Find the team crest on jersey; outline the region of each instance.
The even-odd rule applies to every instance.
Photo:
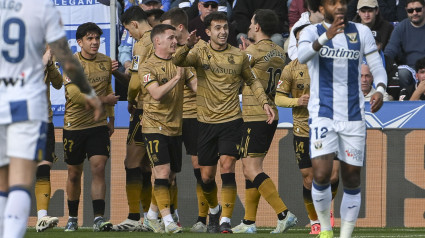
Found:
[[[168,79],[167,78],[163,78],[161,81],[162,84],[164,84],[168,82]]]
[[[315,149],[317,150],[321,150],[322,148],[322,142],[323,141],[319,140],[315,142],[314,143]]]
[[[143,82],[146,83],[152,80],[151,79],[150,76],[152,75],[150,73],[143,76]]]
[[[358,42],[357,37],[357,33],[348,33],[346,34],[349,40],[349,42],[353,44]]]
[[[235,63],[233,55],[230,55],[228,58],[228,62],[232,64],[236,64]]]
[[[302,78],[304,73],[303,71],[300,71],[299,74]]]
[[[203,64],[204,71],[205,70],[209,70],[210,68],[211,67],[207,64]]]
[[[132,66],[132,70],[134,71],[138,71],[139,62],[140,56],[138,55],[134,55],[133,57]]]
[[[207,55],[208,59],[209,61],[212,56],[211,55]]]
[[[102,61],[100,64],[99,62],[99,67],[102,71],[106,71],[106,67],[104,65]]]

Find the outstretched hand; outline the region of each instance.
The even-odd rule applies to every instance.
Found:
[[[244,50],[248,47],[251,43],[249,40],[242,36],[241,38],[240,36],[240,38],[242,42],[242,44],[239,44],[239,49]]]
[[[193,47],[196,43],[198,43],[201,37],[196,35],[196,30],[193,31],[189,33],[191,34],[189,35],[188,40],[186,44],[189,48]]]
[[[344,33],[345,24],[344,22],[344,18],[342,17],[335,17],[333,22],[326,32],[327,37],[329,40],[335,37],[337,34]]]

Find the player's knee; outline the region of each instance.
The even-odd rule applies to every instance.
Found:
[[[202,174],[202,182],[205,184],[209,184],[215,181],[215,176],[208,175],[206,174]]]
[[[68,172],[68,181],[73,184],[80,184],[81,182],[81,173],[79,173],[75,171],[71,172]]]
[[[318,170],[314,171],[314,180],[319,184],[329,184],[330,182],[330,175],[332,175],[328,172],[323,170]]]

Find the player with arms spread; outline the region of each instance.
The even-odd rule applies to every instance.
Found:
[[[370,98],[371,112],[377,112],[383,104],[383,96],[386,88],[387,76],[371,32],[365,25],[344,21],[347,9],[347,4],[345,0],[321,0],[319,10],[324,16],[324,22],[309,26],[301,31],[298,54],[299,63],[307,63],[311,78],[310,97],[308,105],[310,133],[310,148],[313,170],[313,180],[312,195],[314,204],[321,226],[320,237],[334,237],[330,221],[330,211],[332,197],[330,183],[334,158],[337,154],[340,161],[344,192],[340,210],[341,214],[341,238],[351,237],[358,215],[361,203],[360,174],[364,161],[366,134],[366,127],[364,113],[364,97],[361,90],[360,73],[362,58],[365,56],[374,77],[374,82],[377,87],[377,92]]]
[[[64,30],[60,20],[60,15],[50,0],[33,1],[17,0],[12,1],[0,0],[0,46],[0,148],[0,237],[24,237],[31,203],[30,191],[35,175],[37,162],[43,159],[45,150],[48,115],[46,91],[46,87],[43,81],[43,72],[42,55],[44,51],[46,42],[50,45],[54,53],[70,77],[85,95],[82,100],[95,108],[95,115],[96,119],[100,116],[102,108],[99,100],[84,75],[81,65],[74,59],[67,43]]]
[[[229,33],[227,18],[224,14],[216,12],[208,15],[204,21],[207,27],[206,32],[210,37],[210,43],[193,48],[200,38],[196,36],[196,31],[191,32],[187,44],[177,51],[173,61],[177,66],[186,67],[190,66],[195,67],[198,80],[197,95],[197,118],[199,123],[198,148],[199,165],[201,166],[202,186],[203,192],[210,208],[208,231],[213,232],[231,233],[230,219],[232,215],[236,196],[235,163],[239,157],[240,141],[242,137],[241,130],[243,123],[238,94],[242,81],[247,83],[267,115],[267,122],[271,124],[274,119],[275,113],[268,104],[268,99],[261,84],[252,72],[250,68],[248,56],[238,49],[228,45],[227,40]],[[220,163],[220,169],[222,181],[222,190],[223,215],[220,222],[220,216],[222,212],[222,207],[218,204],[217,193],[217,186],[215,180],[218,160]]]
[[[280,197],[275,185],[268,175],[263,170],[263,161],[268,151],[277,127],[278,121],[278,115],[271,124],[266,123],[267,117],[258,101],[254,95],[250,87],[244,84],[242,94],[242,114],[244,122],[241,150],[243,169],[246,181],[245,200],[245,216],[243,222],[231,230],[235,233],[256,233],[256,228],[255,221],[259,200],[261,196],[270,204],[277,214],[278,219],[277,228],[270,233],[282,233],[297,224],[297,218],[287,208],[285,204]],[[268,103],[277,115],[277,110],[274,100],[276,89],[276,84],[280,76],[285,63],[285,54],[282,48],[271,41],[271,37],[275,32],[277,22],[278,18],[275,12],[271,10],[261,9],[255,12],[251,20],[251,24],[248,31],[248,38],[255,43],[249,45],[245,50],[249,57],[252,69],[254,73],[260,81],[268,97]],[[244,40],[240,48],[244,48],[250,41]]]

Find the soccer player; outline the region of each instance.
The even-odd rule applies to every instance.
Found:
[[[245,199],[245,216],[241,224],[231,229],[235,233],[256,233],[256,227],[255,223],[258,204],[261,196],[270,204],[277,214],[278,219],[277,228],[270,233],[283,233],[291,227],[296,225],[297,221],[296,216],[290,212],[280,197],[275,185],[268,175],[263,170],[263,161],[268,151],[277,127],[278,121],[278,116],[270,125],[266,122],[267,116],[264,112],[261,105],[255,97],[250,87],[244,85],[242,93],[242,114],[244,122],[241,150],[241,155],[244,175],[246,180]],[[255,12],[252,18],[248,31],[248,38],[255,43],[250,45],[245,50],[249,57],[252,69],[254,73],[260,81],[268,98],[268,103],[277,115],[277,110],[274,100],[276,89],[276,85],[285,64],[285,53],[282,48],[271,41],[271,37],[275,32],[278,17],[273,10],[260,9]],[[250,41],[242,40],[245,46]],[[241,48],[245,48],[242,44]]]
[[[340,210],[341,214],[341,238],[351,237],[359,212],[361,203],[360,174],[364,161],[366,134],[366,129],[364,113],[364,99],[360,84],[360,71],[362,59],[364,55],[373,75],[377,91],[370,99],[371,113],[379,110],[383,103],[383,97],[386,88],[387,76],[371,32],[365,25],[344,21],[347,9],[346,0],[321,0],[320,10],[324,16],[324,22],[306,27],[302,30],[299,43],[298,58],[300,63],[307,63],[311,79],[309,104],[308,102],[310,134],[310,151],[313,169],[313,178],[312,195],[314,204],[321,226],[320,237],[334,237],[330,222],[331,194],[330,179],[332,172],[334,156],[339,155],[344,192]]]
[[[153,192],[154,196],[145,221],[157,221],[158,217],[158,211],[161,213],[166,233],[179,233],[183,230],[173,219],[170,209],[170,191],[169,187],[176,174],[181,171],[182,159],[182,142],[181,137],[183,102],[183,88],[185,84],[192,88],[196,88],[196,81],[191,72],[187,69],[177,68],[171,61],[172,54],[174,54],[177,46],[177,41],[174,27],[166,24],[159,24],[152,29],[151,38],[154,45],[155,52],[139,70],[139,78],[147,92],[144,103],[144,111],[142,123],[142,131],[148,155],[152,165],[155,179]],[[162,230],[155,230],[155,232],[162,232]]]
[[[64,30],[60,20],[60,15],[50,0],[32,1],[16,0],[12,7],[1,8],[0,27],[2,31],[0,38],[0,62],[0,93],[1,97],[0,104],[0,237],[24,237],[31,203],[30,191],[35,175],[37,162],[43,160],[45,148],[48,116],[47,106],[46,87],[43,81],[43,71],[42,56],[47,42],[62,65],[65,65],[64,69],[84,94],[81,100],[95,108],[94,116],[98,118],[102,110],[101,104],[95,93],[87,81],[80,64],[74,59],[67,43]]]
[[[197,182],[196,191],[198,206],[198,218],[196,223],[190,229],[191,232],[206,232],[207,230],[206,221],[208,213],[208,209],[207,202],[202,192],[201,181],[202,180],[201,176],[200,167],[198,163],[197,148],[198,122],[196,118],[197,117],[196,108],[196,93],[192,91],[189,87],[185,86],[184,90],[183,109],[183,120],[182,137],[186,150],[186,154],[191,155],[191,159],[194,170],[194,174]],[[174,8],[163,14],[161,18],[161,23],[171,25],[176,28],[177,48],[183,47],[187,43],[187,39],[189,35],[188,28],[188,17],[185,11],[180,8]],[[201,41],[197,44],[202,44],[206,42]]]
[[[43,63],[45,67],[44,72],[44,81],[46,85],[46,89],[49,115],[48,118],[46,148],[44,159],[38,164],[36,174],[35,195],[37,206],[37,212],[38,220],[36,226],[36,231],[41,232],[49,228],[57,226],[59,219],[56,217],[47,216],[47,210],[49,205],[51,193],[50,175],[50,171],[53,164],[57,159],[55,152],[55,143],[54,126],[52,122],[53,114],[51,107],[50,96],[50,83],[56,89],[60,89],[62,86],[62,76],[56,67],[56,65],[52,58],[50,47],[46,45],[46,50],[43,56]]]
[[[143,139],[141,125],[143,110],[143,94],[141,84],[138,77],[138,69],[153,53],[153,45],[150,37],[152,28],[148,23],[146,13],[138,6],[132,6],[121,17],[121,22],[127,30],[136,41],[133,48],[133,59],[130,70],[131,76],[128,88],[128,109],[131,114],[128,134],[127,139],[126,156],[124,161],[126,176],[126,191],[129,208],[129,213],[127,219],[117,225],[112,226],[114,231],[131,231],[144,229],[140,221],[140,202],[142,205],[145,219],[151,202],[152,189],[151,176],[152,174]]]
[[[198,162],[201,167],[202,189],[209,206],[209,217],[208,232],[216,232],[228,233],[232,232],[230,222],[236,197],[235,163],[239,155],[242,125],[243,121],[239,104],[238,92],[242,82],[246,82],[250,87],[267,115],[267,122],[271,124],[274,119],[275,113],[268,104],[268,99],[264,92],[262,85],[252,72],[250,68],[248,56],[238,49],[227,44],[227,39],[229,32],[227,17],[223,13],[215,12],[208,15],[204,21],[207,27],[206,32],[210,38],[210,43],[194,48],[199,39],[196,35],[196,31],[191,32],[187,44],[177,51],[173,61],[177,66],[186,67],[190,66],[195,67],[198,79],[197,96],[198,144]],[[223,209],[218,203],[215,177],[219,160],[222,183],[222,197]]]
[[[312,199],[311,190],[313,178],[313,173],[309,150],[309,133],[308,120],[309,116],[307,108],[310,90],[310,74],[309,76],[307,65],[299,63],[297,58],[288,64],[284,69],[278,84],[275,101],[277,106],[293,108],[293,123],[294,121],[293,132],[294,136],[293,141],[294,149],[299,169],[303,178],[303,194],[304,204],[310,220],[311,230],[310,234],[320,234],[320,223],[317,216]],[[336,196],[339,183],[339,160],[335,156],[332,174],[330,179],[332,195],[332,199]],[[299,26],[293,30],[295,37],[297,46],[301,30],[311,24],[307,24]],[[331,224],[333,227],[333,214],[331,214]],[[290,94],[293,98],[288,98]]]
[[[120,96],[115,96],[112,90],[111,79],[112,72],[111,67],[111,59],[107,56],[98,52],[100,44],[100,37],[103,32],[96,24],[89,22],[81,25],[77,28],[76,35],[77,43],[81,47],[81,51],[73,55],[80,61],[83,66],[89,82],[93,87],[103,103],[106,104],[106,115],[103,115],[99,121],[93,121],[91,112],[85,110],[85,106],[82,100],[81,92],[65,74],[64,79],[66,103],[65,108],[63,136],[64,155],[68,170],[67,189],[69,217],[67,225],[65,227],[65,231],[74,231],[78,229],[78,212],[79,200],[81,192],[81,177],[83,170],[83,164],[86,157],[89,159],[92,175],[91,192],[94,217],[93,231],[110,231],[113,225],[103,217],[105,209],[105,193],[106,189],[105,178],[105,166],[110,154],[110,137],[114,131],[114,106]]]

